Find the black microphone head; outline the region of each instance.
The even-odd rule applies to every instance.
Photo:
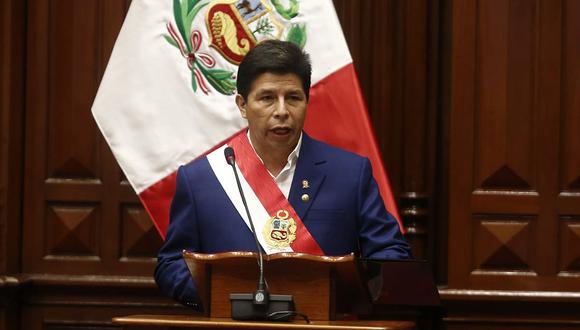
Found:
[[[227,147],[224,151],[224,155],[227,162],[229,164],[233,166],[235,162],[235,156],[233,148],[229,147]]]

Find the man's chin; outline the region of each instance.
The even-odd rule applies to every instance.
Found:
[[[271,148],[279,150],[287,150],[289,149],[290,151],[294,149],[298,141],[298,140],[294,135],[290,134],[287,135],[289,136],[272,136],[269,140]]]

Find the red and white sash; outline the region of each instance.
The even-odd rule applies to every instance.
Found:
[[[237,186],[234,174],[230,166],[224,158],[224,150],[228,145],[234,149],[236,156],[236,164],[240,177],[240,181],[254,224],[259,242],[267,254],[282,252],[298,252],[319,255],[324,254],[319,246],[305,226],[293,207],[285,197],[250,144],[245,131],[231,138],[226,144],[207,155],[207,159],[218,180],[246,225],[251,229]],[[295,236],[293,240],[284,239],[286,235]]]

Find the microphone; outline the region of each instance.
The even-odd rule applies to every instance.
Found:
[[[232,166],[236,165],[235,164],[235,154],[233,148],[229,147],[227,147],[224,151],[224,155],[227,163]],[[238,173],[237,172],[234,166],[234,172],[235,172]],[[243,194],[243,191],[240,190],[242,194]],[[237,179],[237,174],[236,176]]]
[[[269,298],[269,294],[266,287],[264,276],[264,270],[262,250],[257,237],[255,229],[240,182],[235,163],[235,154],[233,148],[227,147],[224,151],[225,158],[228,164],[232,166],[239,192],[241,196],[244,207],[250,223],[252,233],[255,241],[258,254],[259,278],[257,289],[253,296],[253,305],[268,305]]]
[[[264,276],[264,264],[262,251],[243,191],[239,178],[235,164],[235,156],[233,148],[227,147],[224,151],[224,155],[227,163],[232,166],[239,192],[249,220],[251,229],[256,245],[259,270],[259,277],[257,289],[253,294],[230,294],[231,308],[231,315],[232,319],[241,320],[262,320],[266,319],[272,321],[288,321],[294,316],[299,314],[295,312],[295,307],[292,295],[269,294]]]

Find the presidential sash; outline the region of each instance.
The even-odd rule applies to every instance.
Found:
[[[319,246],[305,226],[293,207],[285,197],[264,165],[256,154],[249,141],[245,131],[231,138],[226,144],[207,155],[210,166],[224,190],[248,228],[251,228],[237,185],[231,166],[227,163],[224,157],[224,149],[229,146],[235,150],[237,171],[241,174],[240,181],[256,231],[256,235],[262,247],[267,254],[282,252],[298,252],[319,255],[324,254]]]

